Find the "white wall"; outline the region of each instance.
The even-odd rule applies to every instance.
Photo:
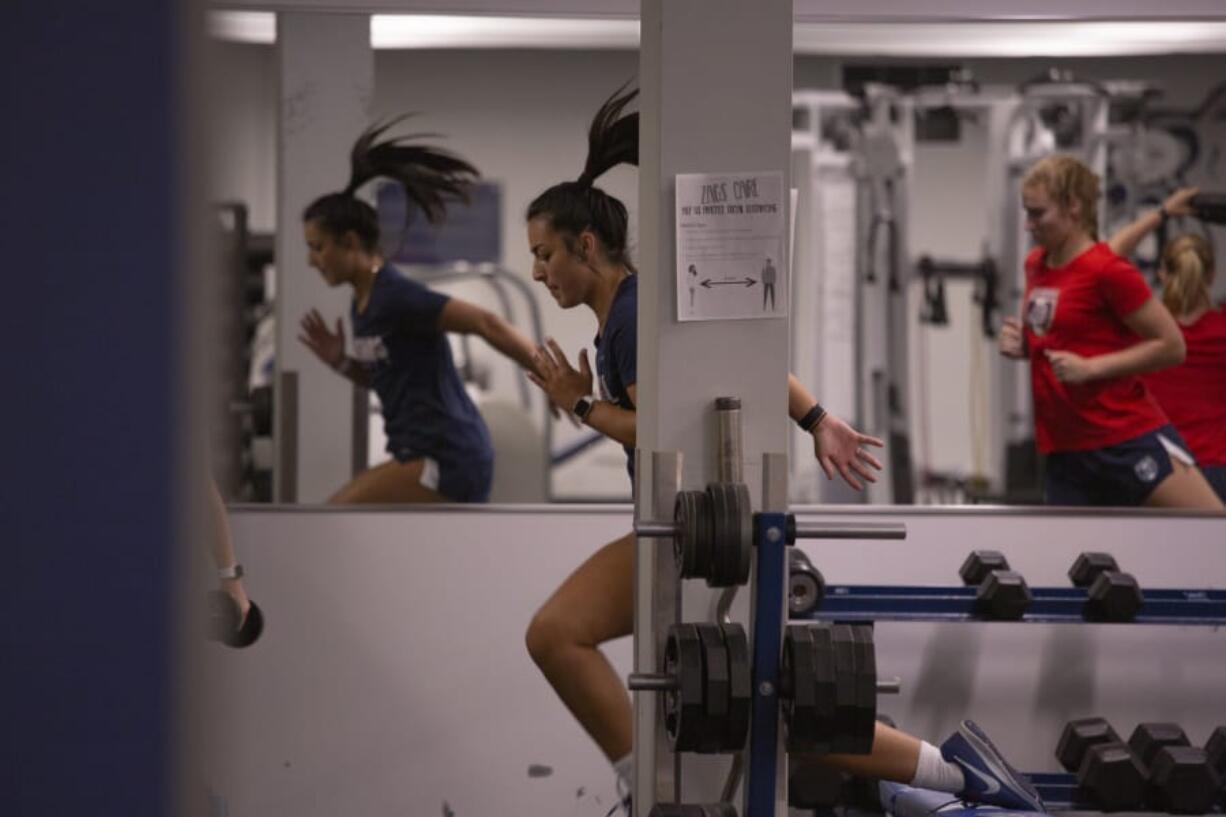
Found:
[[[588,817],[608,811],[613,779],[607,763],[560,704],[527,655],[522,638],[533,611],[571,570],[602,544],[630,528],[630,508],[489,508],[369,513],[340,510],[239,509],[231,514],[237,550],[248,569],[248,588],[268,616],[264,638],[247,651],[210,646],[205,681],[213,704],[206,781],[234,817],[273,817],[536,814]],[[1226,676],[1223,633],[1209,628],[1125,625],[945,624],[881,623],[876,634],[879,675],[901,678],[902,695],[880,698],[880,708],[924,740],[941,741],[967,716],[983,724],[1012,762],[1028,771],[1055,771],[1054,748],[1066,718],[1102,714],[1125,732],[1142,720],[1177,720],[1198,745],[1226,718],[1221,679]],[[1108,547],[1145,587],[1226,588],[1222,520],[1146,512],[1121,515],[833,509],[821,515],[797,508],[801,520],[902,521],[909,535],[903,542],[808,541],[803,546],[830,583],[952,584],[965,552],[976,547],[1000,548],[1034,586],[1065,586],[1067,568],[1080,549]],[[629,639],[612,644],[608,653],[619,674],[630,671]],[[550,768],[549,776],[531,777],[533,764]]]
[[[208,158],[212,197],[217,200],[235,200],[245,202],[249,209],[251,230],[271,233],[276,227],[276,120],[278,85],[274,46],[247,45],[211,40],[207,57],[210,73],[217,79],[210,86],[215,93],[209,102],[208,143],[213,148]]]

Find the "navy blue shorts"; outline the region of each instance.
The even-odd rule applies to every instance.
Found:
[[[1215,466],[1206,466],[1202,467],[1202,472],[1219,498],[1226,502],[1226,465],[1217,465]]]
[[[397,450],[392,453],[397,462],[403,463],[418,459],[424,460],[420,483],[425,487],[438,492],[453,502],[468,503],[488,503],[493,477],[493,461],[486,459],[453,460],[426,456],[411,450]]]
[[[1072,506],[1141,506],[1155,488],[1173,472],[1172,455],[1190,465],[1195,465],[1186,445],[1174,427],[1169,424],[1132,439],[1109,447],[1084,451],[1054,452],[1047,456],[1045,469],[1044,502],[1049,505]]]

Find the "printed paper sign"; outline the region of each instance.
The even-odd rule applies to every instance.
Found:
[[[759,173],[679,174],[676,178],[677,313],[680,321],[785,317],[789,313],[787,263],[783,256],[785,196],[782,174],[776,171]]]

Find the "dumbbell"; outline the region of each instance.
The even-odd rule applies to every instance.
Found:
[[[805,553],[794,546],[787,548],[789,577],[788,590],[789,613],[794,616],[805,616],[819,608],[825,593],[825,581],[821,573],[814,567]]]
[[[979,611],[990,618],[1004,620],[1021,619],[1034,598],[1022,575],[1011,570],[1006,558],[999,551],[977,550],[969,554],[958,572],[965,585],[977,587],[976,606]]]
[[[651,810],[649,817],[737,817],[737,812],[734,806],[728,803],[700,804],[656,803]]]
[[[1148,770],[1148,786],[1146,799],[1153,807],[1173,813],[1188,814],[1201,814],[1210,810],[1222,786],[1222,780],[1210,760],[1208,749],[1191,746],[1182,728],[1174,723],[1142,723],[1137,726],[1129,739],[1129,746],[1142,765]],[[1214,756],[1218,763],[1222,761],[1221,756]]]
[[[231,647],[240,648],[249,646],[261,637],[264,626],[262,610],[252,601],[246,618],[240,629],[241,610],[233,597],[221,590],[213,590],[206,593],[207,625],[208,637]]]
[[[1103,552],[1081,552],[1068,571],[1068,575],[1074,586],[1086,589],[1087,595],[1085,614],[1087,619],[1105,621],[1128,621],[1134,618],[1144,604],[1144,596],[1135,577],[1120,570],[1113,555]]]
[[[1065,727],[1057,747],[1056,756],[1063,767],[1076,775],[1078,782],[1088,797],[1101,809],[1111,811],[1141,807],[1145,799],[1147,778],[1145,769],[1111,726],[1105,719],[1094,717],[1070,721]]]
[[[1087,718],[1068,722],[1057,747],[1057,758],[1066,769],[1074,772],[1085,794],[1104,810],[1137,809],[1146,804],[1174,813],[1199,814],[1208,811],[1217,797],[1222,781],[1213,764],[1226,762],[1226,727],[1218,727],[1206,749],[1191,747],[1182,729],[1174,723],[1144,723],[1137,726],[1126,745],[1103,718]]]
[[[1217,726],[1205,744],[1205,748],[1209,764],[1224,784],[1226,786],[1226,726]]]

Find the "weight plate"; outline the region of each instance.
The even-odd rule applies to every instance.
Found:
[[[666,639],[664,672],[677,679],[677,689],[665,692],[665,726],[675,751],[693,751],[702,739],[705,729],[704,697],[705,693],[702,660],[702,642],[693,624],[673,624]]]
[[[704,753],[718,753],[723,751],[729,708],[730,685],[728,651],[720,627],[714,623],[695,624],[702,642],[705,689],[704,720],[705,731],[697,751]]]
[[[855,739],[858,721],[857,712],[858,698],[857,657],[854,638],[850,625],[844,624],[835,624],[832,628],[836,685],[835,733],[832,743],[834,752],[847,753],[854,751]]]
[[[729,702],[724,743],[725,751],[740,751],[747,744],[752,703],[752,670],[747,637],[744,629],[738,622],[719,625],[728,651],[729,669]]]
[[[857,658],[857,692],[856,729],[853,752],[857,754],[870,754],[872,749],[876,725],[877,695],[876,687],[877,677],[873,626],[866,624],[858,624],[851,627],[855,642]]]

